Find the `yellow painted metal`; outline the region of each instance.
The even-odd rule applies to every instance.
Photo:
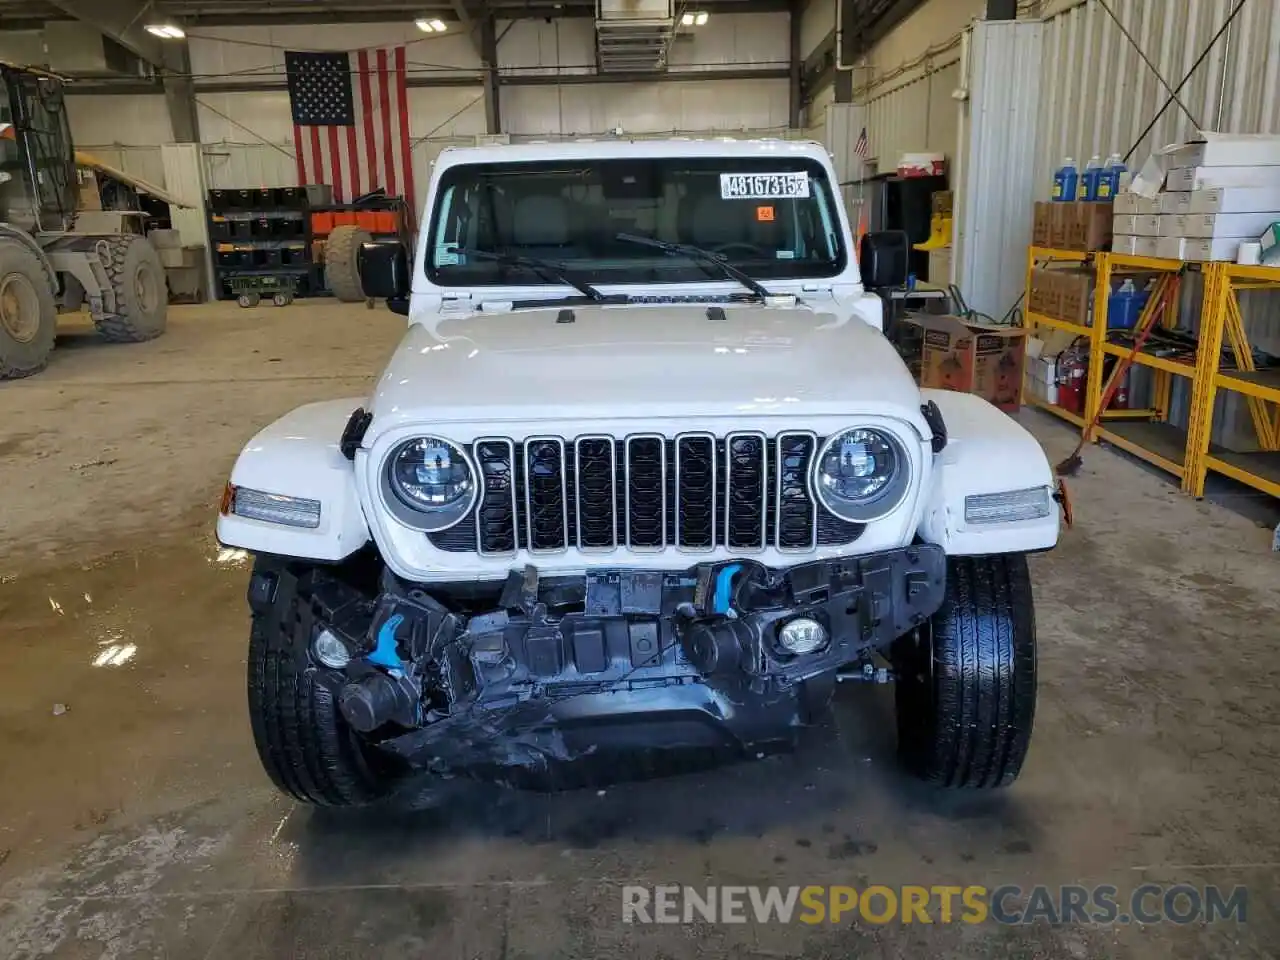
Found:
[[[1031,405],[1044,410],[1082,429],[1086,422],[1081,416],[1060,406],[1049,403],[1043,399],[1029,393],[1026,399]]]
[[[1135,269],[1157,272],[1164,272],[1179,271],[1186,265],[1184,261],[1153,257],[1111,253],[1106,256],[1113,272],[1122,272]]]
[[[1028,320],[1036,324],[1066,331],[1079,336],[1092,337],[1092,328],[1037,313],[1027,313]]]
[[[1137,457],[1158,467],[1163,470],[1180,478],[1184,477],[1186,472],[1185,466],[1176,463],[1104,427],[1100,427],[1097,431],[1097,438],[1105,441],[1124,450]]]
[[[1226,335],[1231,345],[1238,370],[1248,373],[1255,372],[1256,368],[1245,330],[1236,295],[1227,283],[1228,291],[1224,301],[1225,310],[1223,321]],[[1250,392],[1247,396],[1255,431],[1263,450],[1276,450],[1276,440],[1272,430],[1271,415],[1266,402],[1262,397]]]
[[[1209,447],[1214,401],[1216,394],[1225,312],[1224,298],[1229,296],[1229,282],[1220,263],[1206,269],[1199,335],[1196,374],[1193,383],[1188,430],[1186,465],[1182,488],[1197,498],[1203,496],[1207,456]]]
[[[1102,395],[1103,353],[1106,338],[1108,305],[1110,291],[1112,254],[1102,253],[1095,257],[1095,280],[1093,322],[1090,332],[1091,346],[1086,386],[1084,419],[1086,423],[1084,438],[1087,442],[1095,438],[1090,436],[1088,427],[1096,418]]]
[[[1273,497],[1280,498],[1280,484],[1260,475],[1246,470],[1236,465],[1227,462],[1211,455],[1207,455],[1204,459],[1206,468],[1230,477],[1238,481],[1268,494]],[[1200,487],[1204,487],[1202,478]]]
[[[1140,420],[1162,420],[1159,409],[1151,409],[1114,409],[1104,411],[1102,417],[1104,422],[1111,420],[1133,419]]]

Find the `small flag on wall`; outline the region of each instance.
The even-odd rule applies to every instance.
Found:
[[[864,163],[868,158],[870,154],[869,147],[869,139],[865,125],[861,130],[860,134],[854,146],[854,152]]]
[[[405,46],[344,52],[285,52],[285,60],[294,131],[295,156],[300,184],[332,184],[336,201],[347,202],[380,187],[389,195],[404,195],[410,210],[415,210],[407,100]]]

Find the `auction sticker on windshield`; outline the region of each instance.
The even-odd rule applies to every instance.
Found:
[[[809,175],[802,172],[785,172],[787,173],[720,174],[721,199],[769,199],[808,198],[810,194]]]

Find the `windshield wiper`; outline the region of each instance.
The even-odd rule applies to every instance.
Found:
[[[748,274],[728,262],[710,250],[695,246],[624,233],[615,234],[615,240],[651,247],[669,254],[683,255],[717,267],[728,277],[743,285],[763,302],[773,295],[762,285]]]
[[[564,265],[552,261],[481,249],[462,247],[453,247],[452,252],[482,260],[488,260],[504,265],[524,267],[537,273],[545,279],[550,279],[562,282],[572,287],[594,302],[605,302],[607,297],[592,285],[574,277],[571,271]]]

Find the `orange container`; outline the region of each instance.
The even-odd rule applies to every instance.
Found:
[[[341,210],[332,212],[333,222],[333,226],[352,225],[360,226],[359,215],[356,211],[344,210]]]
[[[316,212],[311,214],[311,226],[313,234],[319,236],[324,236],[331,232],[334,225],[334,221],[333,214],[329,212]]]
[[[374,226],[370,228],[372,233],[385,234],[393,233],[397,232],[397,218],[395,213],[391,211],[380,211],[373,215]]]

